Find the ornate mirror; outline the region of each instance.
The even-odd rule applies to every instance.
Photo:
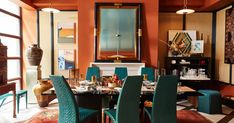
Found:
[[[122,61],[125,62],[139,62],[141,61],[140,56],[140,51],[141,29],[141,4],[139,3],[96,3],[95,12],[95,61],[98,62],[109,62],[113,61],[118,62]]]

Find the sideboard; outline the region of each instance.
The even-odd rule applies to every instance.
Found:
[[[140,71],[142,67],[145,67],[145,63],[106,63],[102,62],[104,63],[98,62],[92,62],[91,64],[90,62],[90,67],[98,67],[100,68],[100,72],[101,76],[110,76],[114,74],[115,67],[127,67],[128,73],[128,75],[140,75]]]

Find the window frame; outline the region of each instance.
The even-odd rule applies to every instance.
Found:
[[[23,8],[19,7],[20,11],[19,15],[17,15],[15,14],[0,8],[0,12],[16,18],[19,19],[19,29],[20,35],[18,36],[4,33],[0,33],[0,37],[1,36],[12,38],[18,39],[20,47],[19,49],[20,55],[19,57],[8,57],[7,55],[7,61],[10,60],[19,60],[20,64],[20,68],[19,73],[20,71],[20,77],[17,77],[9,79],[8,77],[7,82],[7,83],[11,83],[15,81],[19,80],[20,88],[21,90],[23,87],[23,66],[22,68],[23,64],[23,55],[22,48],[23,50],[22,34],[22,9]]]

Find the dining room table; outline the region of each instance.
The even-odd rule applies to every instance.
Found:
[[[102,109],[111,107],[111,108],[115,107],[110,105],[109,101],[113,99],[113,97],[118,97],[119,94],[122,88],[117,86],[110,86],[101,84],[97,82],[92,82],[84,80],[85,81],[82,81],[77,84],[73,84],[71,85],[71,89],[74,94],[76,100],[79,107],[95,109],[99,111],[99,118],[101,123],[102,115]],[[144,108],[144,103],[147,99],[147,101],[152,101],[153,96],[155,90],[157,86],[157,82],[151,82],[143,81],[142,87],[141,89],[140,108]],[[197,107],[197,97],[202,95],[202,94],[191,88],[186,86],[178,86],[177,91],[178,98],[179,97],[187,97],[187,98],[192,100],[191,102],[194,107]],[[52,96],[56,95],[54,88],[52,88],[42,93],[42,95]],[[95,118],[92,120],[96,120]],[[91,121],[94,122],[96,121]]]

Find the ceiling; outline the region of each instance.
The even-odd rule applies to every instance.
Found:
[[[26,3],[32,7],[38,9],[51,6],[60,10],[77,10],[78,6],[78,0],[12,0],[15,1],[20,1]],[[234,4],[234,0],[187,0],[188,2],[187,4],[188,8],[195,9],[196,11],[205,12],[210,12],[221,9],[224,7],[226,7],[228,5]],[[162,12],[174,12],[182,8],[183,8],[183,6],[184,0],[159,0],[159,11]]]

